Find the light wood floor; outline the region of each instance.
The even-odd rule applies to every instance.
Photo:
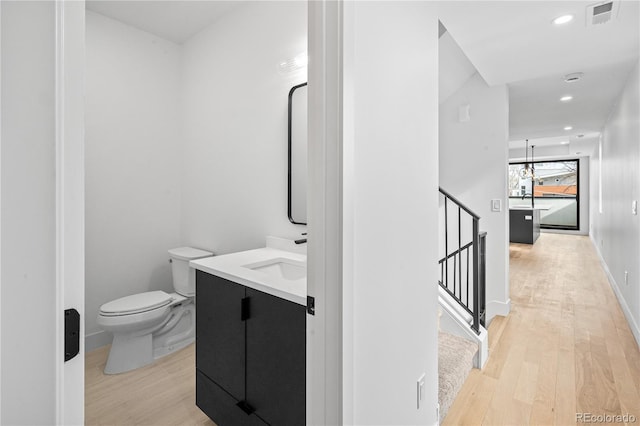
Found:
[[[489,327],[490,357],[483,371],[473,370],[444,421],[444,425],[561,425],[576,424],[576,413],[590,413],[594,415],[610,415],[631,414],[637,419],[635,425],[640,424],[640,352],[593,247],[588,237],[551,234],[542,234],[536,245],[512,244],[510,248],[510,274],[512,309],[508,317],[496,317]]]
[[[193,344],[177,352],[162,358],[151,365],[126,373],[115,375],[104,375],[103,370],[105,365],[109,347],[100,348],[87,354],[85,360],[85,425],[216,425],[195,406],[195,345]]]

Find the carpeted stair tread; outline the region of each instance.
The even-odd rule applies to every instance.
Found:
[[[440,421],[442,421],[465,381],[469,373],[473,367],[473,359],[478,349],[477,344],[463,338],[447,333],[439,332],[438,351],[438,360],[439,388],[438,395],[440,407]]]

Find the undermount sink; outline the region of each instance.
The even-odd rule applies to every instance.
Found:
[[[306,247],[302,247],[293,240],[267,236],[266,241],[266,247],[219,255],[192,261],[189,265],[195,269],[268,294],[305,306],[307,302],[307,264]]]
[[[306,263],[297,261],[291,259],[281,258],[276,258],[250,264],[243,266],[246,268],[265,273],[275,278],[290,280],[298,280],[306,277]]]

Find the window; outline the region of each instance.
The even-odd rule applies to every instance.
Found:
[[[575,230],[579,230],[579,160],[564,160],[560,161],[534,162],[535,178],[527,177],[525,163],[510,163],[509,168],[509,206],[532,205],[540,210],[540,216],[541,228]]]

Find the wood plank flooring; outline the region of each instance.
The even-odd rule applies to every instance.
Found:
[[[164,357],[150,365],[130,372],[116,375],[105,375],[103,371],[108,353],[109,346],[101,348],[87,354],[85,360],[85,425],[216,425],[195,406],[195,345],[193,344],[175,353]]]
[[[568,425],[577,423],[577,413],[589,413],[593,415],[631,415],[636,417],[635,425],[640,424],[640,351],[588,237],[556,234],[542,234],[535,245],[510,244],[510,279],[512,310],[508,317],[495,317],[489,328],[490,357],[483,371],[473,370],[444,420],[443,425]]]
[[[640,352],[588,237],[542,234],[535,246],[512,244],[510,250],[510,268],[512,311],[508,317],[495,317],[489,329],[490,358],[483,371],[473,370],[444,421],[444,425],[553,425],[576,424],[576,412],[588,412],[595,415],[612,414],[633,414],[640,421]],[[108,376],[102,373],[109,347],[101,348],[86,355],[85,400],[85,419],[87,425],[215,425],[195,405],[195,363],[194,344],[149,366],[128,373]]]

